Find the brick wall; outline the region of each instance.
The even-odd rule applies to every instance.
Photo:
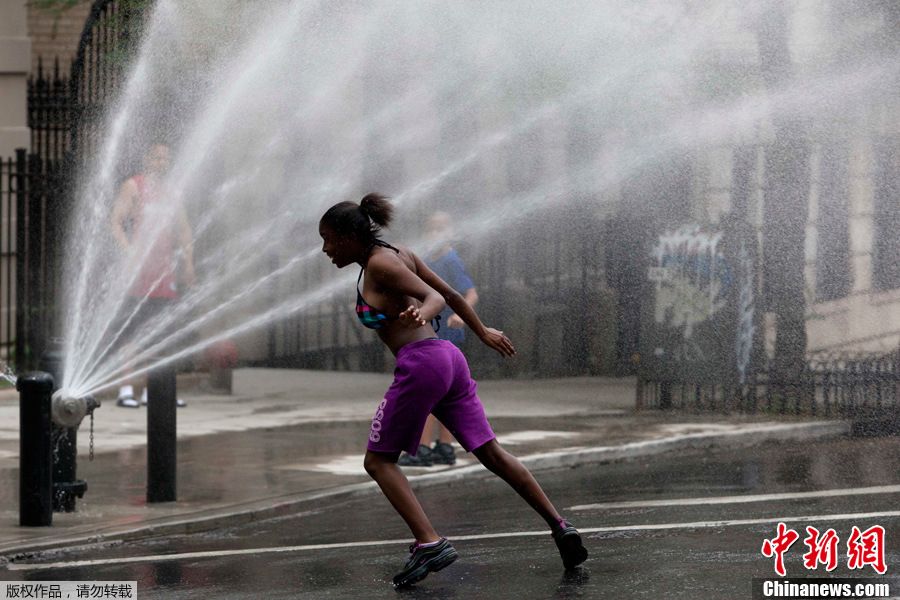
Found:
[[[61,73],[68,73],[70,65],[76,54],[81,34],[94,0],[82,0],[74,6],[63,11],[37,9],[30,1],[28,7],[28,31],[32,44],[32,68],[36,71],[39,57],[43,59],[44,69],[52,68],[55,59],[59,57]]]

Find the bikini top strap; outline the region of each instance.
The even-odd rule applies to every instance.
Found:
[[[367,257],[371,252],[375,246],[379,246],[391,249],[399,254],[400,250],[388,243],[380,239],[377,238],[372,241],[367,250]],[[365,270],[365,267],[362,267],[357,281],[357,290],[363,274]]]
[[[399,254],[400,250],[383,240],[376,238],[372,243],[371,247],[370,247],[369,251],[376,246],[380,246],[394,250],[395,252]]]

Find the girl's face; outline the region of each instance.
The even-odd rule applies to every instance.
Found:
[[[361,248],[359,242],[352,236],[339,234],[324,224],[319,226],[319,233],[323,240],[323,245],[322,250],[338,268],[342,268],[359,260],[359,256]]]

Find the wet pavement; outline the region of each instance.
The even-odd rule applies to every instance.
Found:
[[[345,499],[369,492],[374,486],[363,471],[361,458],[375,401],[390,382],[390,375],[250,369],[236,371],[233,396],[206,395],[199,384],[179,380],[179,392],[190,405],[178,411],[178,502],[147,505],[145,501],[146,461],[145,447],[146,409],[118,409],[109,398],[97,412],[95,423],[96,460],[86,460],[88,422],[79,434],[79,476],[88,482],[88,491],[75,513],[55,513],[52,528],[23,528],[18,526],[17,432],[7,424],[18,422],[16,397],[0,398],[0,415],[7,428],[0,431],[0,482],[0,558],[99,540],[128,540],[226,527],[295,512],[317,498]],[[845,422],[814,423],[762,416],[665,414],[658,412],[633,412],[634,381],[626,379],[570,378],[480,382],[479,390],[501,442],[533,469],[619,460],[629,457],[676,452],[691,446],[753,444],[772,437],[797,436],[811,439],[848,430]],[[486,471],[463,452],[457,466],[407,470],[416,487],[488,476]]]
[[[583,531],[591,556],[582,568],[566,574],[542,523],[507,486],[495,478],[438,484],[419,492],[422,501],[439,531],[451,538],[462,556],[453,566],[398,594],[404,598],[749,598],[753,578],[774,577],[773,561],[760,553],[763,540],[774,537],[778,520],[804,534],[804,527],[834,528],[841,538],[839,566],[832,572],[804,569],[802,538],[786,555],[787,577],[879,577],[870,566],[853,572],[847,568],[846,541],[852,527],[884,526],[886,577],[896,598],[900,588],[895,568],[900,562],[900,464],[896,438],[838,439],[805,444],[775,443],[737,450],[716,448],[607,464],[543,471],[538,477],[550,497]],[[394,598],[389,579],[403,560],[409,533],[384,499],[375,491],[363,497],[312,502],[298,513],[219,531],[47,553],[38,559],[16,561],[0,572],[1,580],[137,580],[141,598]]]

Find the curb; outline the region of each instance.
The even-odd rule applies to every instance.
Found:
[[[579,466],[589,464],[601,464],[647,457],[669,452],[693,449],[703,449],[717,447],[738,448],[754,446],[766,442],[777,442],[795,440],[824,439],[851,434],[851,423],[847,421],[824,421],[802,424],[764,425],[748,426],[738,430],[714,433],[685,434],[653,440],[629,443],[618,446],[595,447],[551,452],[518,457],[525,466],[536,471]],[[480,474],[486,477],[491,475],[478,464],[442,472],[409,477],[414,489],[425,484],[435,484],[458,480]]]
[[[99,545],[114,545],[158,536],[193,534],[220,528],[233,527],[296,513],[302,505],[325,498],[341,501],[367,495],[378,489],[374,481],[342,486],[296,496],[263,499],[218,510],[214,514],[192,513],[180,518],[161,518],[159,523],[148,523],[138,527],[88,535],[73,535],[48,541],[0,546],[0,565],[52,551]],[[574,449],[523,456],[518,459],[531,470],[536,471],[622,461],[691,449],[751,447],[766,442],[833,438],[851,434],[852,423],[848,421],[825,421],[801,424],[763,424],[724,432],[687,434],[614,446]],[[439,472],[408,477],[414,490],[470,478],[488,478],[494,476],[481,465],[477,464]]]

